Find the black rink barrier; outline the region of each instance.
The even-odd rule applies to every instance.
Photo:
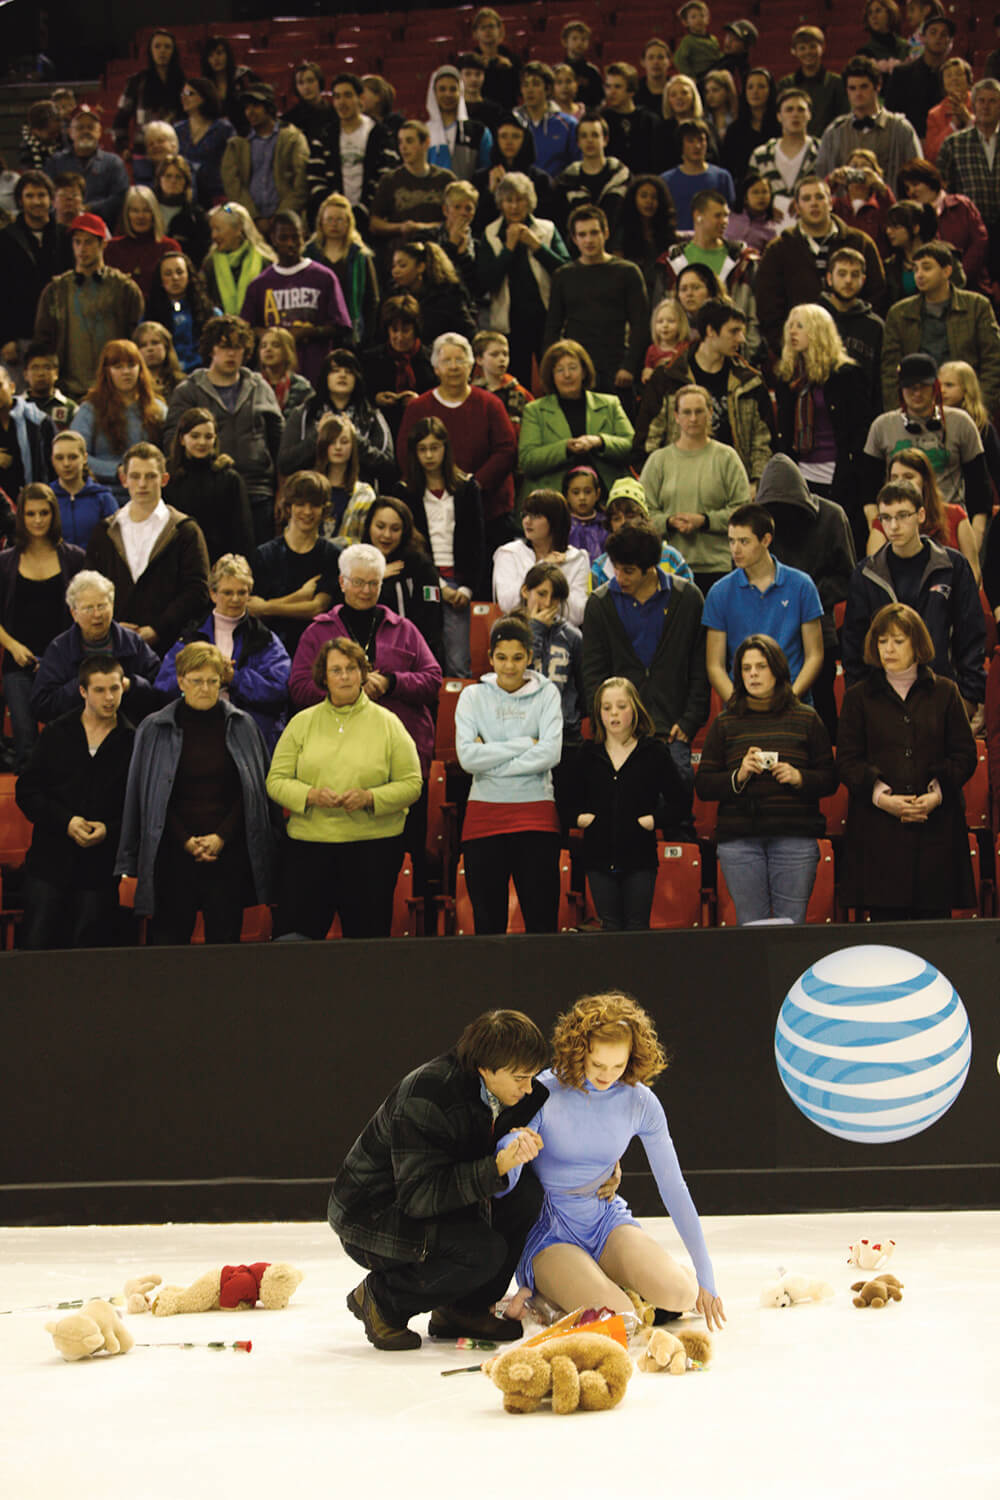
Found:
[[[0,1180],[0,1223],[17,1224],[323,1219],[330,1180],[364,1123],[400,1076],[452,1044],[467,1021],[488,1007],[525,1009],[547,1033],[558,1013],[582,994],[624,988],[653,1014],[672,1064],[656,1084],[687,1179],[701,1213],[777,1213],[902,1208],[986,1208],[1000,1205],[1000,1004],[1000,921],[627,934],[119,950],[4,955],[0,965]],[[972,1026],[972,1062],[965,1085],[950,1109],[924,1132],[889,1145],[855,1144],[818,1129],[792,1104],[778,1076],[774,1052],[775,1023],[784,998],[800,974],[837,949],[877,944],[907,949],[937,968],[956,987]],[[623,1190],[638,1215],[664,1212],[639,1143],[626,1156]]]

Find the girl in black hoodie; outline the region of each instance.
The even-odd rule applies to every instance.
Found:
[[[210,561],[214,563],[222,555],[231,552],[250,560],[254,553],[253,525],[245,486],[230,457],[219,453],[216,424],[210,410],[193,406],[185,412],[179,421],[169,459],[169,481],[163,493],[167,503],[197,521],[204,535]]]
[[[595,907],[605,931],[647,931],[657,875],[656,819],[670,830],[678,829],[686,816],[686,796],[667,746],[655,737],[654,724],[633,685],[623,677],[612,677],[601,684],[594,696],[593,739],[584,742],[577,760],[576,825],[584,830],[584,862]]]

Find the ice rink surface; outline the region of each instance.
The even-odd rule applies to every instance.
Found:
[[[384,1354],[371,1348],[343,1301],[361,1275],[325,1224],[186,1225],[0,1229],[0,1308],[119,1293],[128,1277],[151,1271],[184,1286],[212,1266],[261,1260],[290,1260],[307,1274],[288,1309],[128,1319],[137,1342],[252,1338],[253,1352],[137,1348],[125,1357],[64,1363],[43,1326],[59,1312],[23,1311],[0,1317],[0,1495],[5,1500],[208,1500],[310,1500],[314,1497],[562,1497],[570,1494],[739,1500],[786,1496],[801,1500],[905,1500],[949,1494],[968,1500],[1000,1500],[1000,1212],[892,1213],[877,1217],[846,1214],[702,1219],[730,1322],[716,1340],[712,1370],[676,1377],[635,1374],[621,1407],[607,1414],[505,1416],[499,1392],[479,1373],[442,1379],[440,1373],[476,1357],[428,1340],[414,1353]],[[899,1246],[889,1268],[904,1282],[904,1301],[879,1310],[854,1308],[848,1288],[863,1274],[846,1264],[849,1243],[862,1236],[892,1236]],[[761,1311],[758,1297],[780,1268],[830,1281],[837,1294],[831,1303]],[[682,1253],[668,1220],[646,1220],[671,1253]]]

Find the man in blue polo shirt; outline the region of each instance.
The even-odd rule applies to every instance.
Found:
[[[810,702],[809,691],[823,664],[822,605],[816,585],[805,572],[786,566],[770,555],[775,529],[773,517],[763,506],[751,503],[739,507],[729,518],[728,535],[734,571],[714,584],[707,594],[703,617],[706,634],[706,665],[710,683],[725,704],[734,690],[729,672],[736,649],[751,634],[767,634],[777,641],[788,660],[794,693],[802,700]]]

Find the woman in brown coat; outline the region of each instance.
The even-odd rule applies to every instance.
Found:
[[[946,918],[951,909],[973,906],[975,896],[965,823],[962,787],[976,769],[976,744],[954,682],[933,673],[927,664],[935,657],[931,638],[921,618],[908,605],[886,604],[874,617],[865,640],[864,659],[870,675],[846,692],[839,723],[837,765],[841,778],[851,794],[841,892],[844,905],[869,909],[872,920]]]

